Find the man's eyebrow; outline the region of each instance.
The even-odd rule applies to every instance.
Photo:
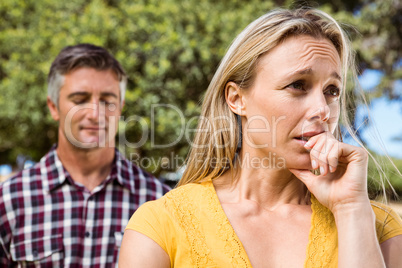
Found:
[[[75,92],[68,95],[69,100],[70,99],[76,96],[83,97],[87,97],[91,95],[90,93],[86,92]],[[101,92],[101,97],[111,97],[118,98],[118,97],[115,93],[109,92],[103,92],[102,94]]]
[[[101,95],[103,97],[113,97],[117,99],[118,97],[115,93],[109,92],[102,92]]]
[[[89,93],[85,92],[75,92],[68,95],[69,100],[70,99],[76,96],[86,97],[90,95]]]

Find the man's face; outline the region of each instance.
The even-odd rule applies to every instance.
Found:
[[[59,105],[58,109],[49,98],[48,105],[53,118],[59,122],[59,143],[68,142],[79,148],[87,148],[114,147],[114,139],[116,134],[119,117],[121,113],[121,108],[119,82],[115,73],[111,70],[99,71],[95,69],[86,67],[77,69],[65,75],[64,84],[60,90],[59,97]]]

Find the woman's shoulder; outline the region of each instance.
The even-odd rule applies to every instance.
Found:
[[[197,221],[202,222],[205,218],[206,210],[214,204],[214,189],[211,181],[209,182],[193,183],[184,185],[174,189],[167,193],[162,197],[157,200],[149,201],[140,206],[131,218],[128,227],[126,228],[135,230],[153,237],[144,226],[163,226],[171,232],[179,227],[179,229],[187,230]]]
[[[209,191],[213,183],[209,180],[210,181],[206,181],[198,183],[191,183],[184,185],[183,185],[168,192],[164,197],[166,199],[176,198],[185,197],[190,197],[194,198],[195,197],[199,197],[206,193],[208,191]]]
[[[402,221],[399,215],[389,206],[385,204],[375,201],[370,201],[371,203],[372,208],[378,220],[381,219],[385,221],[386,221],[387,218],[392,218],[399,222],[402,226]]]
[[[211,180],[199,183],[190,183],[179,187],[172,190],[167,193],[162,197],[156,200],[146,202],[140,206],[136,212],[136,214],[141,214],[145,211],[152,212],[156,214],[161,213],[166,213],[170,214],[173,212],[177,213],[179,207],[179,210],[189,210],[193,209],[196,204],[202,204],[206,197],[210,197],[213,196],[213,189],[210,188],[213,187]]]
[[[376,222],[377,236],[380,242],[381,243],[388,239],[397,235],[402,235],[402,221],[400,216],[389,206],[379,202],[371,201],[371,205],[374,212],[376,216]]]

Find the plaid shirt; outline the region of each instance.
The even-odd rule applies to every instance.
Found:
[[[90,192],[81,184],[74,182],[58,158],[55,147],[33,167],[22,171],[13,177],[0,184],[0,267],[8,266],[33,267],[108,267],[117,266],[119,248],[124,230],[130,218],[134,212],[142,203],[159,198],[170,189],[154,177],[146,173],[124,158],[118,150],[115,151],[115,158],[111,172],[105,181]]]

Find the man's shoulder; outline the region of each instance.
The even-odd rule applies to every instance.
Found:
[[[33,183],[36,181],[41,181],[42,177],[41,167],[40,163],[36,163],[35,165],[29,168],[21,170],[0,184],[0,189],[2,189],[6,187],[17,189],[26,183]]]
[[[138,191],[140,188],[144,189],[156,191],[162,193],[162,195],[170,190],[170,188],[153,175],[139,167],[127,159],[116,149],[117,154],[116,163],[118,175],[125,183],[130,185],[130,187]]]
[[[49,178],[50,174],[51,175],[55,176],[55,167],[51,159],[52,154],[54,153],[52,148],[46,155],[41,158],[41,160],[30,167],[22,170],[18,172],[0,184],[0,195],[4,195],[4,191],[14,192],[23,191],[26,195],[28,190],[32,189],[39,190],[43,185],[44,180]]]
[[[116,165],[120,168],[117,170],[124,175],[124,177],[132,179],[152,179],[150,180],[156,179],[152,174],[142,169],[130,161],[121,153],[117,150],[116,151],[117,157],[116,161]]]

